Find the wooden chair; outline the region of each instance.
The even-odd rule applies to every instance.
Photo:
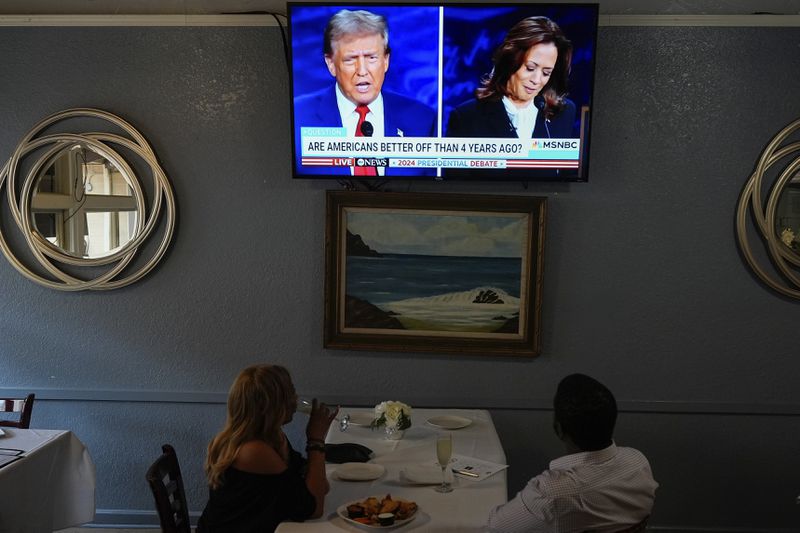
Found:
[[[146,478],[153,493],[161,527],[163,533],[191,533],[190,519],[186,499],[184,486],[179,464],[175,450],[171,445],[165,443],[162,447],[163,454],[151,465],[146,474]]]
[[[0,419],[0,426],[27,429],[29,428],[35,396],[35,394],[30,394],[23,398],[0,398],[0,412],[13,413],[19,413],[19,418],[16,420],[8,420]]]

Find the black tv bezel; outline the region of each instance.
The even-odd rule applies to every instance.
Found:
[[[580,135],[586,134],[586,139],[582,144],[582,155],[577,176],[539,176],[525,175],[528,169],[503,172],[491,177],[478,175],[473,177],[455,176],[381,176],[373,178],[356,177],[361,182],[386,182],[393,181],[492,182],[587,183],[589,177],[592,119],[595,97],[597,54],[597,41],[599,30],[599,2],[560,2],[553,0],[548,2],[494,2],[457,3],[445,1],[437,2],[401,2],[397,1],[385,2],[369,1],[341,2],[325,1],[321,2],[295,1],[287,1],[287,49],[290,105],[291,165],[292,179],[317,181],[348,180],[356,176],[298,173],[296,162],[295,128],[294,83],[294,48],[292,44],[292,11],[294,7],[310,7],[327,8],[334,6],[366,8],[373,7],[383,8],[400,7],[445,7],[450,6],[482,8],[524,7],[543,6],[564,9],[575,7],[594,9],[595,15],[595,24],[592,38],[591,81],[589,89],[590,103],[585,124]]]

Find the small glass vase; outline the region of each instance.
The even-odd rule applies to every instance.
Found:
[[[400,430],[395,426],[385,425],[385,438],[388,440],[398,440],[402,439],[405,432],[405,430]]]

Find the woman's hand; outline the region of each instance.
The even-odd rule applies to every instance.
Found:
[[[333,409],[313,398],[311,411],[306,430],[308,444],[306,450],[308,458],[307,464],[308,468],[305,479],[309,492],[315,497],[316,505],[312,518],[320,518],[324,511],[324,503],[325,495],[329,490],[329,484],[326,476],[325,465],[325,455],[324,440],[330,425],[338,413],[338,407]]]
[[[315,440],[323,443],[331,423],[335,418],[339,411],[338,407],[332,408],[314,398],[312,401],[312,409],[306,429],[306,436],[309,441]]]

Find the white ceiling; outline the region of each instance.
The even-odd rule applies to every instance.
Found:
[[[0,15],[203,15],[210,15],[226,13],[259,12],[286,13],[286,0],[0,0]],[[796,0],[599,0],[601,14],[650,15],[746,15],[758,13],[789,15],[800,15],[800,1]],[[568,0],[549,0],[553,2],[563,3]],[[343,3],[347,0],[335,0]],[[394,0],[394,4],[403,2]]]

